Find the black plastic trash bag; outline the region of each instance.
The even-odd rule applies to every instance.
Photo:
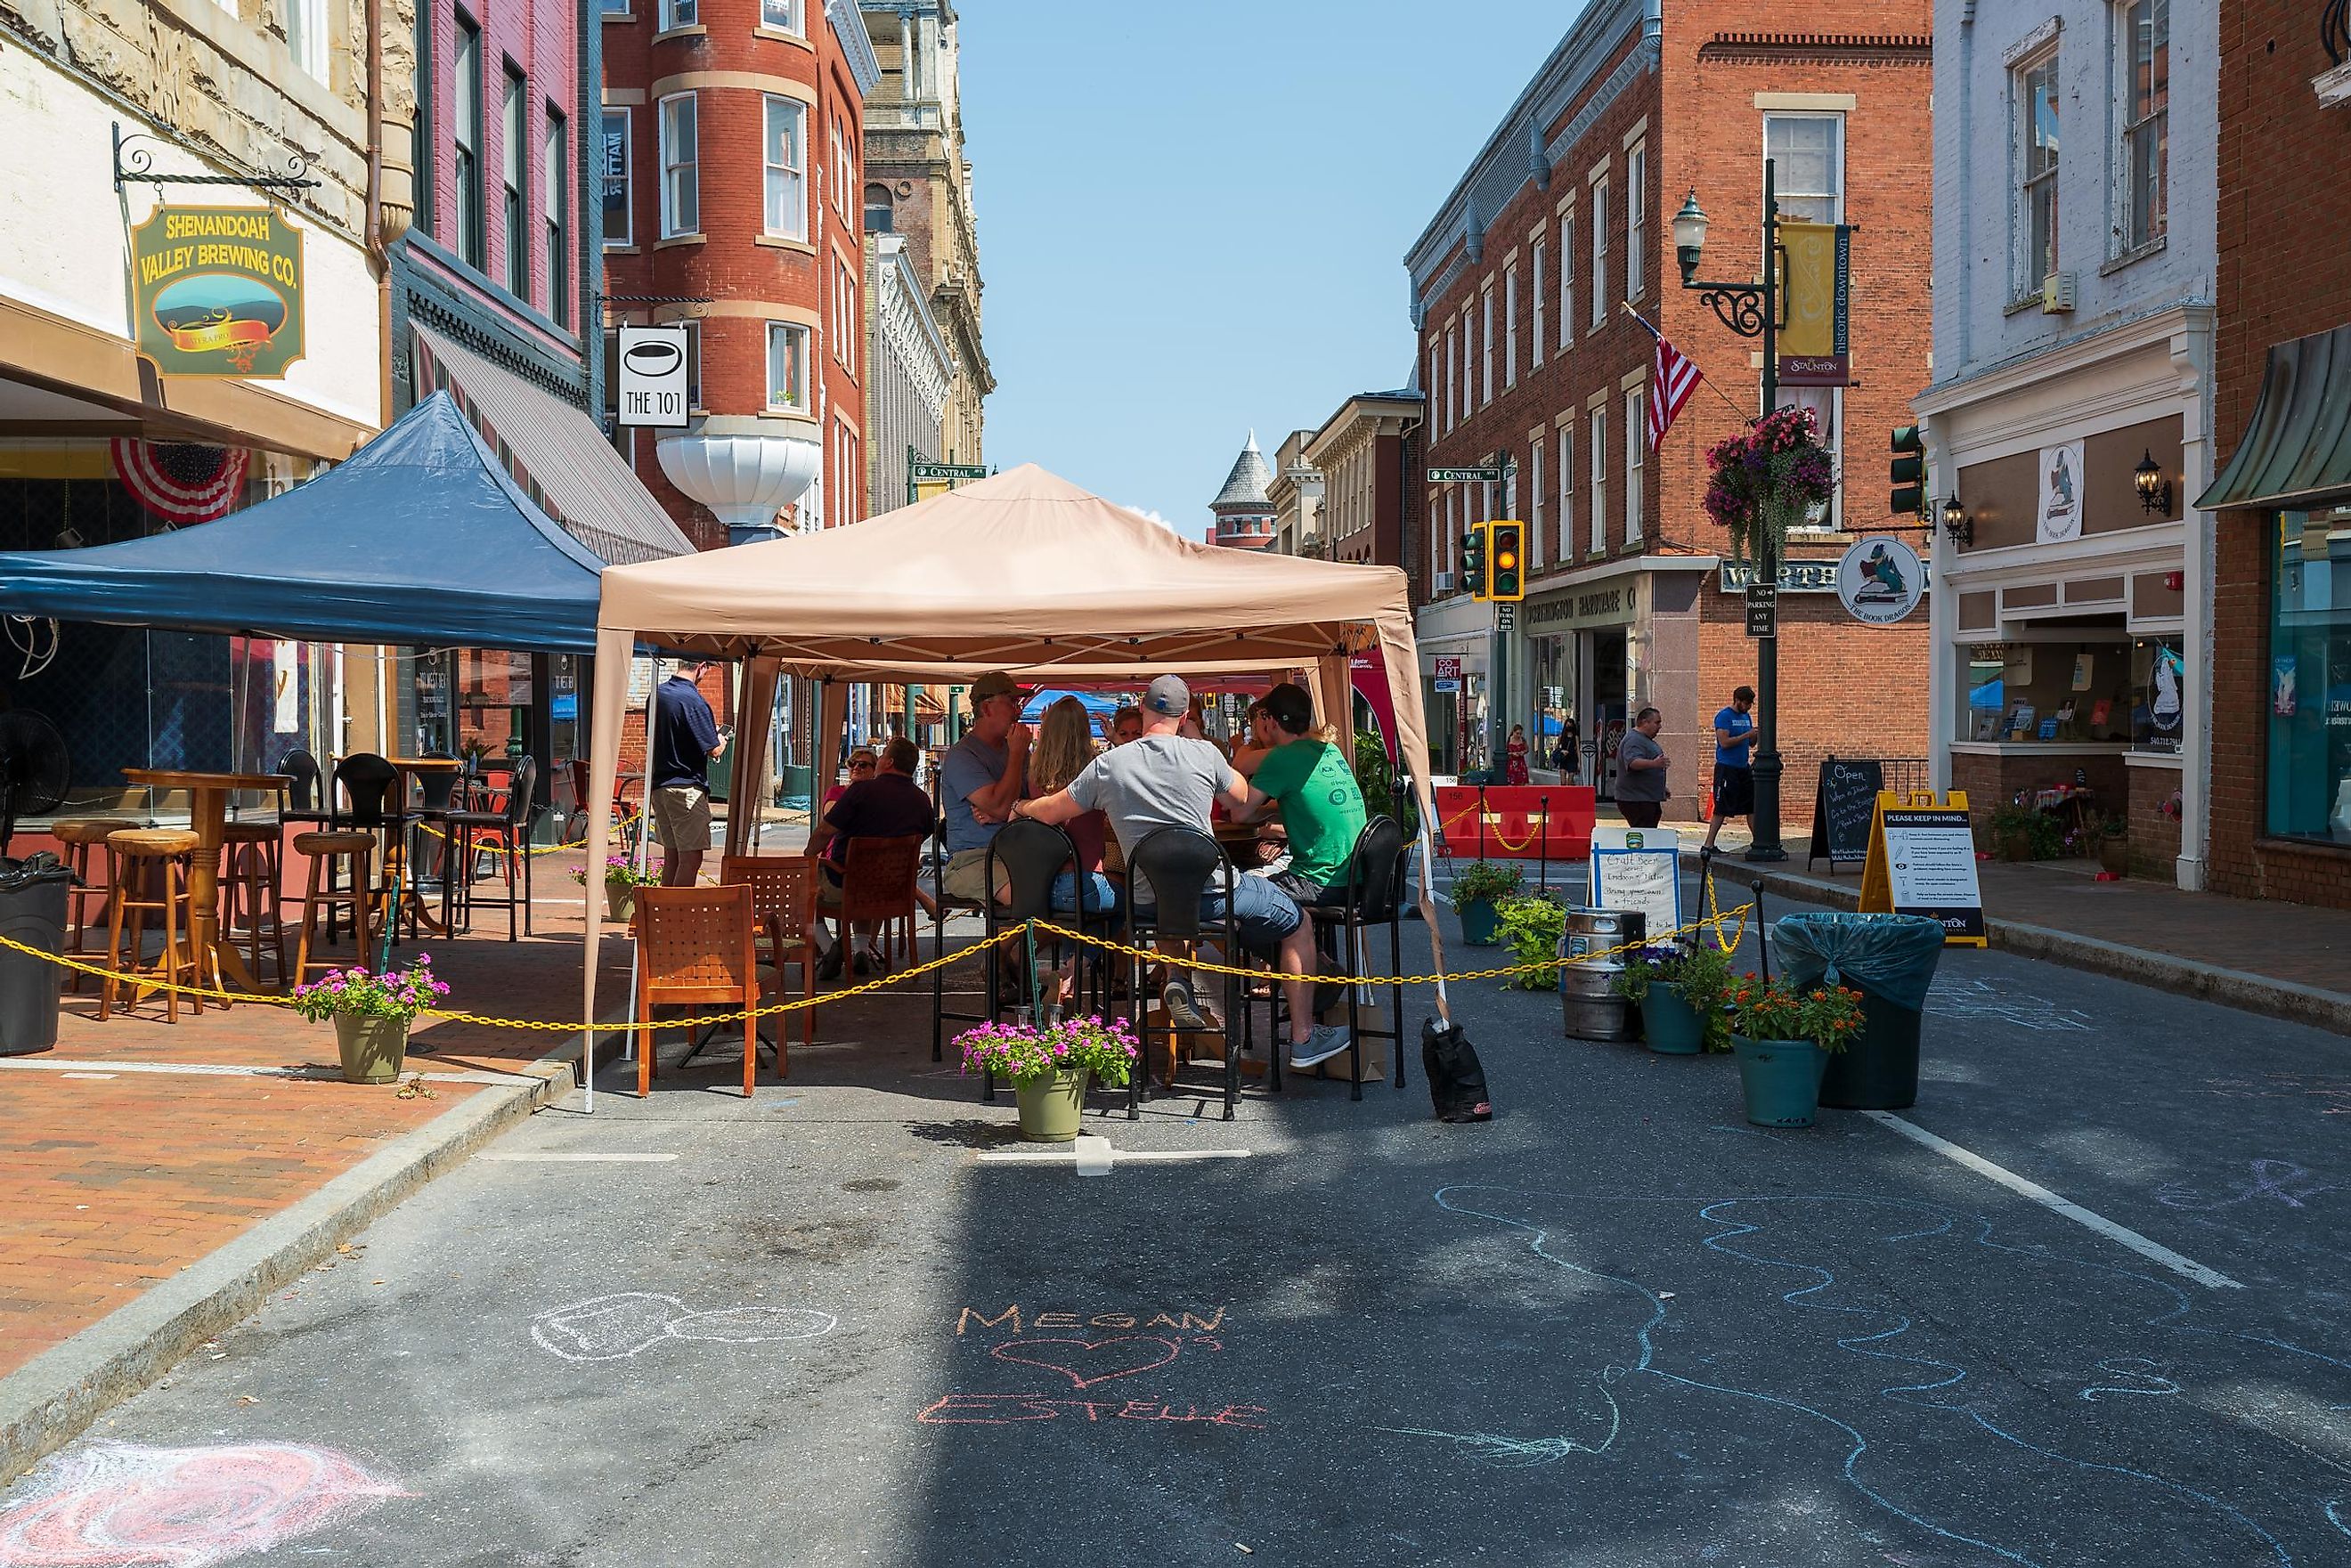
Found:
[[[1450,1123],[1490,1121],[1492,1114],[1485,1074],[1475,1048],[1457,1024],[1425,1019],[1421,1034],[1424,1071],[1429,1085],[1437,1119]]]
[[[1799,990],[1824,983],[1844,985],[1863,994],[1863,1030],[1843,1051],[1830,1054],[1821,1085],[1820,1104],[1837,1109],[1901,1110],[1917,1103],[1923,1007],[1946,940],[1940,922],[1925,916],[1886,914],[1811,913],[1784,916],[1771,927],[1769,940],[1786,984]]]
[[[0,857],[0,936],[22,946],[0,946],[0,1055],[27,1054],[52,1049],[57,1039],[60,986],[66,971],[37,954],[55,956],[62,951],[72,873],[53,854],[44,851],[20,861]]]

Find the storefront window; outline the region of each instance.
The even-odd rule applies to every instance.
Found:
[[[2178,751],[2182,720],[2179,653],[2175,640],[2128,641],[2118,636],[2111,640],[1980,643],[1963,647],[1961,737],[1972,741],[2019,744],[2130,744],[2146,750]]]
[[[1531,711],[1527,722],[1533,766],[1572,776],[1581,769],[1579,728],[1573,717],[1574,682],[1573,663],[1573,633],[1529,638]]]
[[[2272,834],[2351,844],[2351,505],[2323,511],[2279,513],[2273,564],[2273,599],[2269,646],[2266,829]]]

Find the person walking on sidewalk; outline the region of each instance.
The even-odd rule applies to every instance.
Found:
[[[1629,827],[1646,829],[1658,827],[1664,804],[1668,798],[1667,775],[1669,761],[1655,739],[1661,726],[1661,715],[1654,706],[1641,708],[1619,746],[1619,774],[1614,799]]]
[[[664,849],[663,886],[695,886],[702,860],[709,848],[713,821],[708,791],[707,764],[724,754],[726,735],[695,685],[708,662],[687,659],[655,691],[649,785],[654,836]]]
[[[1750,831],[1755,796],[1751,762],[1753,750],[1764,736],[1750,715],[1756,697],[1752,688],[1742,684],[1732,692],[1731,703],[1715,715],[1716,766],[1708,833],[1702,852],[1711,854],[1726,818],[1735,816],[1749,817]]]

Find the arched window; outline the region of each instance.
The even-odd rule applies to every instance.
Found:
[[[868,183],[864,188],[863,204],[864,210],[863,225],[865,232],[871,234],[887,234],[894,231],[893,200],[890,188],[885,183]]]

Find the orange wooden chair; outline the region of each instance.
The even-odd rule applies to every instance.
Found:
[[[642,888],[637,892],[635,915],[639,978],[636,1014],[639,1024],[649,1026],[655,1005],[711,1003],[754,1009],[760,1001],[755,947],[755,896],[753,887],[740,883],[717,887]],[[757,1069],[757,1019],[744,1018],[743,1089],[746,1098],[752,1096]],[[657,1063],[652,1030],[643,1029],[639,1044],[639,1093],[646,1098]]]
[[[784,974],[787,966],[797,964],[801,968],[803,996],[813,997],[815,948],[808,934],[814,915],[818,862],[814,858],[796,855],[722,857],[720,879],[721,885],[744,884],[753,890],[754,917],[776,971],[778,999],[789,998]],[[799,1014],[803,1045],[813,1044],[814,1008],[804,1008]],[[779,1030],[776,1045],[780,1077],[788,1073],[788,1057]]]
[[[916,881],[928,834],[896,837],[853,837],[849,840],[844,865],[842,896],[839,915],[842,941],[847,944],[857,923],[879,924],[883,958],[911,963],[914,956],[914,924],[918,906]]]

